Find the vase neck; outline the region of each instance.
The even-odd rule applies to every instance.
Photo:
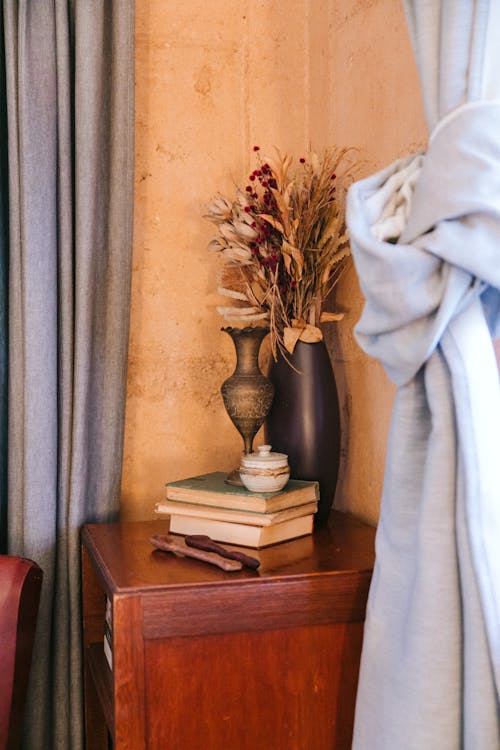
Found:
[[[260,342],[255,340],[247,342],[240,339],[235,341],[235,345],[237,358],[236,367],[236,372],[241,375],[246,374],[250,374],[258,368],[258,357]]]
[[[256,371],[260,372],[258,364],[258,359],[260,347],[263,339],[267,333],[266,329],[255,328],[247,331],[224,329],[232,338],[236,351],[236,365],[235,374],[243,375],[255,373]]]

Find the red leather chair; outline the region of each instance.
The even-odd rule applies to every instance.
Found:
[[[43,573],[37,564],[23,558],[0,554],[0,750],[18,750],[20,743],[25,700],[28,683]]]

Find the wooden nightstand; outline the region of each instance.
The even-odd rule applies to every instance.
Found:
[[[235,750],[346,750],[350,749],[365,607],[374,558],[374,529],[343,514],[333,512],[330,529],[258,551],[245,550],[262,561],[259,570],[227,573],[207,564],[154,550],[149,541],[150,535],[168,531],[163,521],[86,525],[82,535],[83,579],[83,634],[85,653],[85,695],[87,750],[102,750],[108,747],[108,730],[115,750],[218,750],[231,747]],[[113,671],[108,667],[103,648],[105,600],[110,599],[112,613]]]

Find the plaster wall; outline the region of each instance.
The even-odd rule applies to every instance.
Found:
[[[134,256],[127,406],[121,507],[123,519],[150,518],[154,502],[164,497],[164,482],[211,470],[231,470],[238,462],[243,443],[224,410],[219,387],[234,368],[234,351],[215,309],[218,260],[205,249],[213,231],[202,216],[206,202],[218,191],[231,195],[253,167],[252,146],[258,143],[265,153],[274,146],[299,157],[310,145],[319,150],[331,144],[357,146],[366,174],[399,156],[423,147],[426,134],[415,67],[399,0],[186,0],[136,0],[136,172]],[[380,367],[363,356],[351,332],[363,305],[353,268],[338,287],[335,303],[347,312],[343,322],[324,329],[337,376],[343,416],[343,451],[336,505],[374,522],[378,517],[385,448],[393,391]]]

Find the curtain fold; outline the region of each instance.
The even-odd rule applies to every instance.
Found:
[[[398,387],[389,436],[382,502],[376,545],[377,559],[369,598],[357,704],[353,747],[358,750],[494,750],[500,748],[500,476],[497,452],[500,444],[500,383],[491,336],[500,333],[500,104],[500,75],[496,78],[499,25],[490,30],[500,4],[443,0],[435,3],[406,2],[406,10],[422,82],[427,119],[432,130],[427,153],[407,157],[353,186],[348,197],[348,221],[354,258],[366,304],[355,332],[362,349],[379,360]]]
[[[25,748],[41,750],[82,747],[82,691],[79,530],[84,522],[111,520],[118,512],[122,454],[131,262],[133,163],[133,0],[67,2],[63,0],[5,0],[4,7],[7,84],[9,180],[9,324],[8,551],[35,559],[45,571],[26,720]]]
[[[6,88],[5,69],[5,56],[3,26],[3,19],[0,13],[0,554],[5,554],[7,550],[7,399],[8,377],[8,239],[8,173],[7,140]]]

